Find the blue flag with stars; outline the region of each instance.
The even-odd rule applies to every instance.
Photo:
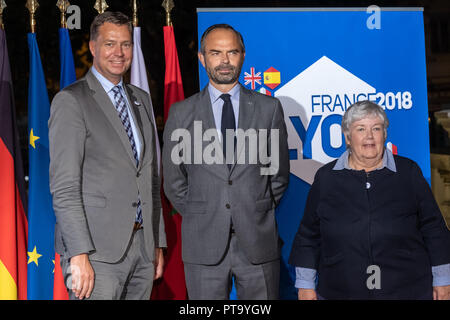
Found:
[[[67,28],[59,28],[59,37],[60,43],[59,43],[61,63],[60,80],[60,88],[61,90],[70,84],[76,81],[76,77],[74,63],[69,33]]]
[[[30,74],[29,72],[28,106],[29,162],[29,181],[28,242],[28,279],[27,294],[29,300],[44,300],[53,299],[54,242],[54,230],[55,218],[52,205],[52,200],[49,188],[49,160],[48,121],[50,113],[50,107],[46,84],[35,34],[29,32],[28,37]]]

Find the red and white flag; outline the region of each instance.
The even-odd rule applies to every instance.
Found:
[[[133,58],[131,66],[131,70],[130,83],[136,86],[145,91],[149,94],[150,104],[151,102],[150,90],[149,88],[146,68],[144,59],[141,47],[141,27],[133,27]],[[151,104],[151,108],[152,119],[155,124],[154,132],[156,141],[156,147],[158,168],[158,172],[160,173],[161,167],[161,152],[159,140],[154,113],[152,105]]]

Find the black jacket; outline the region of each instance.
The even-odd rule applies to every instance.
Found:
[[[291,265],[318,270],[318,280],[317,293],[327,299],[432,299],[432,278],[431,267],[450,263],[450,233],[446,226],[429,186],[416,163],[404,157],[394,156],[397,173],[385,168],[370,172],[350,170],[333,170],[336,161],[331,162],[318,170],[308,196],[303,218],[294,241],[289,261]],[[380,268],[381,288],[369,290],[366,283],[372,273],[367,274],[367,268],[373,264]],[[371,188],[366,188],[368,181]]]

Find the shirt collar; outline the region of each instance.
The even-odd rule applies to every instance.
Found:
[[[208,89],[211,99],[212,103],[215,103],[220,97],[223,93],[212,85],[210,82],[208,85]],[[230,94],[230,99],[232,99],[236,97],[239,93],[240,89],[240,84],[238,83],[228,92],[226,93]]]
[[[393,172],[396,172],[396,168],[395,161],[393,155],[391,151],[385,148],[383,155],[382,161],[382,165],[381,167],[376,169],[376,170],[380,170],[384,168],[386,168]],[[344,170],[342,169],[355,170],[351,168],[350,169],[348,162],[349,154],[349,150],[347,149],[338,159],[334,167],[333,166],[333,170]]]
[[[116,85],[114,84],[103,76],[93,65],[91,69],[93,71],[92,72],[100,83],[106,92],[107,93],[108,93],[114,88],[112,87],[119,86],[123,91],[123,79],[121,78],[120,82]]]

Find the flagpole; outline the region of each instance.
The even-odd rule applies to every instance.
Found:
[[[3,18],[3,11],[7,6],[4,0],[0,0],[0,28],[3,29],[4,29]]]
[[[174,1],[172,0],[164,0],[162,4],[162,7],[165,9],[166,13],[166,26],[172,26],[171,15],[171,11],[174,7]]]
[[[109,7],[105,0],[96,0],[94,7],[98,12],[100,14],[104,13],[107,8]]]
[[[137,14],[138,9],[138,5],[137,0],[132,0],[133,17],[132,21],[133,23],[133,27],[138,27],[138,12]]]
[[[37,1],[38,0],[27,0],[26,6],[28,9],[30,13],[30,23],[31,33],[35,33],[35,28],[36,24],[35,13],[39,5]]]
[[[67,0],[58,0],[56,4],[56,5],[59,9],[61,13],[61,28],[67,28],[67,24],[66,13],[67,9],[70,5],[69,1]]]

